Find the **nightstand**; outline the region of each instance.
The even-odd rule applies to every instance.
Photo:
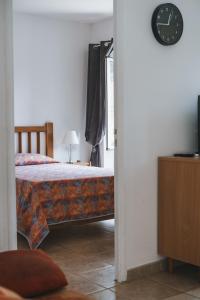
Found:
[[[91,163],[90,162],[80,161],[76,161],[78,162],[74,162],[72,163],[76,165],[87,166],[91,166]]]
[[[91,163],[89,162],[81,161],[78,161],[70,163],[74,165],[87,166],[91,166]],[[67,161],[67,163],[68,163],[68,162]]]

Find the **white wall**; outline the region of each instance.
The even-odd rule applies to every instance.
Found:
[[[124,223],[124,231],[123,235],[125,246],[126,268],[128,269],[158,260],[157,249],[157,157],[161,155],[169,155],[181,151],[195,151],[196,112],[197,96],[200,92],[200,0],[181,0],[173,1],[182,11],[185,26],[182,38],[176,46],[166,47],[159,44],[153,36],[151,28],[151,18],[155,7],[165,1],[155,0],[123,0],[116,0],[116,25],[117,67],[117,84],[116,88],[117,94],[118,152],[117,164],[119,173],[117,179],[120,199],[124,209],[124,219],[118,221]]]
[[[103,41],[110,40],[112,37],[113,39],[114,31],[114,22],[113,18],[109,18],[109,19],[96,23],[91,25],[91,42],[94,43],[100,43],[98,42]],[[107,151],[106,148],[106,142],[105,139],[102,145],[102,156],[103,166],[109,168],[114,168],[114,151],[112,150]]]
[[[89,146],[85,141],[84,134],[85,128],[87,73],[88,46],[90,39],[90,25],[44,17],[21,14],[15,14],[14,31],[15,57],[15,125],[41,125],[48,120],[54,122],[55,138],[55,158],[66,161],[68,157],[64,148],[60,143],[66,129],[75,129],[80,135],[81,144],[75,147],[73,154],[73,159],[89,160]]]
[[[114,23],[113,18],[110,18],[103,21],[95,23],[91,25],[91,42],[95,43],[99,43],[99,41],[111,40],[109,39],[113,38],[113,31]]]
[[[0,158],[1,156],[0,165],[0,251],[15,249],[17,245],[16,226],[16,192],[15,187],[14,164],[13,122],[13,59],[12,20],[12,1],[8,0],[0,0],[0,108],[0,134],[1,138],[0,149]]]

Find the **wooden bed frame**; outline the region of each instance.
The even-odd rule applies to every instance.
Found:
[[[45,133],[45,143],[46,155],[53,158],[54,157],[53,148],[53,123],[51,122],[47,122],[42,126],[19,126],[15,127],[15,132],[18,136],[18,153],[23,153],[22,136],[23,133],[27,134],[28,152],[29,153],[33,152],[32,151],[32,133],[36,133],[36,145],[37,153],[39,154],[41,153],[40,140],[40,133]],[[73,221],[55,225],[50,225],[51,229],[57,229],[61,227],[66,226],[66,224],[83,224],[101,221],[112,219],[114,219],[114,214],[111,214],[106,216],[93,218],[92,219],[76,221]]]
[[[25,133],[27,134],[28,154],[32,152],[32,133],[36,133],[36,145],[37,153],[39,154],[41,153],[40,140],[40,135],[41,133],[45,133],[45,149],[46,155],[53,158],[53,123],[49,122],[48,122],[43,125],[45,126],[19,126],[15,127],[15,132],[18,136],[18,153],[22,153],[23,152],[22,139],[22,134]]]

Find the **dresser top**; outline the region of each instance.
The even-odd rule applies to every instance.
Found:
[[[159,157],[158,160],[161,161],[179,162],[183,162],[187,163],[185,162],[194,163],[200,163],[200,157],[183,157],[167,156],[162,156],[164,157]]]

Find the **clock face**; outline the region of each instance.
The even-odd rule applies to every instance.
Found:
[[[183,20],[182,15],[180,11],[175,5],[170,3],[166,3],[166,4],[159,5],[155,10],[152,17],[152,27],[154,35],[158,42],[162,44],[163,45],[173,45],[179,41],[182,35],[183,31]]]

